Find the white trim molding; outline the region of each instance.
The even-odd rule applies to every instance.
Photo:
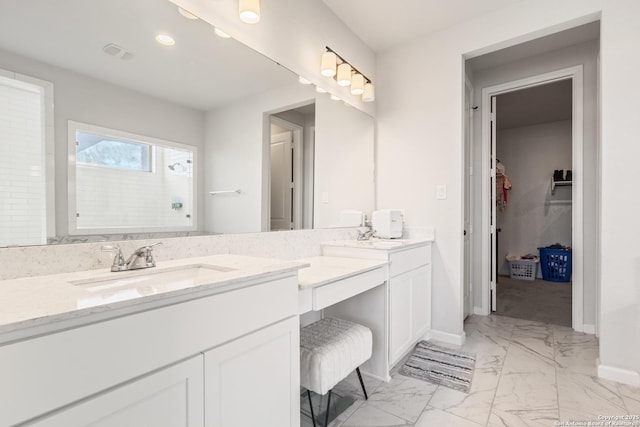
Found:
[[[601,364],[599,358],[597,361],[597,373],[598,377],[617,382],[634,386],[640,386],[640,373],[635,371],[622,369],[611,366]]]
[[[585,331],[592,325],[583,325],[583,267],[584,263],[583,244],[583,217],[584,211],[583,196],[583,66],[579,65],[488,87],[482,89],[482,124],[481,165],[490,165],[490,112],[491,98],[497,95],[567,79],[573,79],[572,104],[572,159],[573,181],[572,204],[572,327],[579,331]],[[483,186],[483,191],[481,196],[482,202],[481,240],[482,244],[481,259],[481,306],[475,308],[477,314],[490,315],[490,267],[491,257],[490,246],[490,209],[491,195],[489,186]],[[488,167],[483,167],[481,173],[482,182],[490,182],[490,171]]]
[[[445,332],[431,329],[430,334],[430,339],[435,341],[439,341],[444,343],[451,344],[458,346],[462,346],[465,341],[466,335],[464,331],[460,334],[453,334]]]

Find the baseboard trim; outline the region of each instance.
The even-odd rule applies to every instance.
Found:
[[[601,364],[599,358],[597,361],[597,373],[598,377],[617,382],[634,386],[640,386],[640,373],[631,370],[627,370],[618,368],[611,366]]]
[[[596,330],[596,329],[595,325],[587,324],[583,324],[582,327],[582,332],[586,333],[587,334],[595,334]]]
[[[464,331],[460,334],[453,334],[445,332],[431,329],[430,334],[430,339],[433,340],[438,341],[449,344],[460,346],[464,345],[466,335]]]

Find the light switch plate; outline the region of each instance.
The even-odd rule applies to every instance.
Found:
[[[447,194],[446,185],[437,185],[436,190],[436,199],[441,200],[443,200],[447,198]]]
[[[322,203],[326,203],[325,204],[329,203],[329,193],[327,192],[323,192],[322,195]]]

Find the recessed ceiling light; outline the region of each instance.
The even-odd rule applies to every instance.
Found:
[[[198,20],[199,18],[195,15],[189,12],[181,7],[178,7],[178,10],[181,15],[186,18],[192,20]]]
[[[215,34],[220,37],[226,39],[231,38],[231,36],[223,31],[216,27],[214,29]]]
[[[175,41],[173,37],[167,34],[157,34],[155,38],[157,42],[163,45],[167,46],[171,46],[175,45]]]

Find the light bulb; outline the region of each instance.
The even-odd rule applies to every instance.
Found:
[[[239,0],[239,14],[240,20],[246,23],[250,24],[254,24],[260,22],[260,0]]]
[[[352,70],[350,65],[347,63],[343,63],[338,66],[337,75],[337,84],[340,86],[349,86],[351,83],[351,74]]]
[[[334,52],[326,52],[322,54],[321,65],[321,75],[328,77],[332,77],[336,75],[336,68],[337,58]]]
[[[351,86],[351,93],[354,95],[359,95],[363,94],[364,90],[364,78],[362,74],[357,73],[352,77]]]

